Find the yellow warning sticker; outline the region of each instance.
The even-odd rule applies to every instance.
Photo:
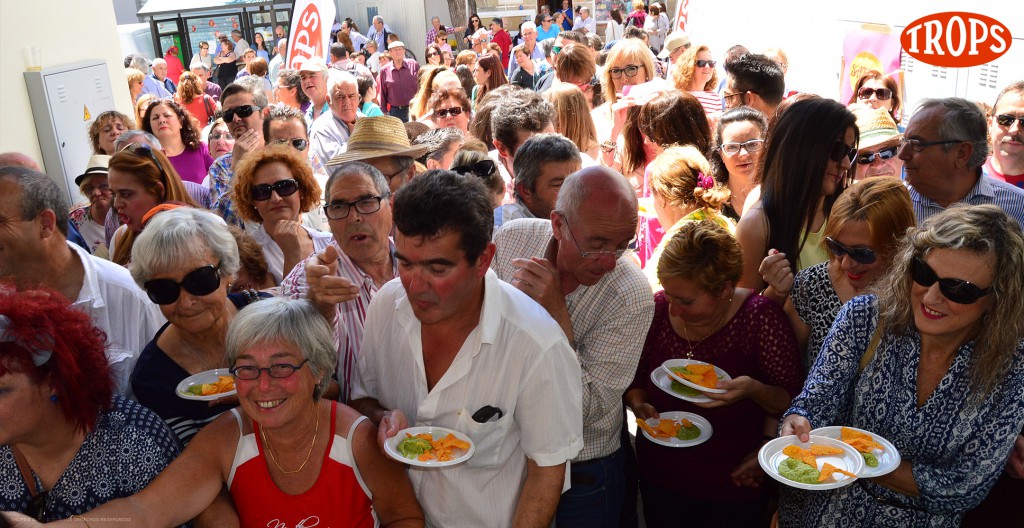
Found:
[[[86,105],[83,105],[84,113],[83,121],[89,121],[87,120],[91,119],[91,115]]]

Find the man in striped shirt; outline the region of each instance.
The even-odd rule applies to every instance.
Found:
[[[383,285],[397,275],[394,256],[394,245],[389,235],[393,228],[388,182],[379,170],[363,162],[347,162],[338,166],[327,181],[325,192],[325,210],[334,239],[326,249],[312,255],[295,267],[281,283],[282,295],[294,298],[305,298],[313,302],[332,327],[339,356],[337,378],[341,390],[340,401],[349,402],[351,383],[362,341],[366,310],[374,296]]]

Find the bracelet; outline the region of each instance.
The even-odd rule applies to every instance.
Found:
[[[609,153],[614,152],[617,148],[617,143],[614,141],[607,141],[600,144],[600,149],[605,153]]]
[[[87,528],[91,528],[91,526],[87,520],[83,516],[79,515],[72,515],[68,518],[72,520],[79,519],[84,523]]]

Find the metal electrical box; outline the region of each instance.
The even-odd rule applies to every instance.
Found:
[[[71,205],[80,202],[83,198],[74,182],[75,177],[83,173],[92,154],[92,147],[87,130],[99,114],[115,108],[106,61],[93,60],[45,68],[39,71],[25,71],[24,75],[46,173],[67,191]]]

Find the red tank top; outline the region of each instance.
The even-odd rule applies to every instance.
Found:
[[[322,462],[321,471],[314,485],[304,493],[296,495],[287,494],[280,490],[272,480],[257,424],[253,422],[253,432],[239,439],[228,484],[242,527],[296,528],[329,527],[335,528],[362,527],[372,528],[374,523],[370,493],[357,469],[351,444],[348,440],[360,422],[366,418],[362,417],[354,422],[345,438],[335,434],[335,402],[332,401],[329,445]],[[241,430],[241,419],[236,409],[232,410]]]

